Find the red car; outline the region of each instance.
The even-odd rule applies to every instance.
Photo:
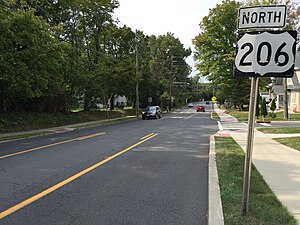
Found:
[[[205,107],[204,106],[200,106],[200,105],[196,107],[196,111],[199,112],[205,112]]]

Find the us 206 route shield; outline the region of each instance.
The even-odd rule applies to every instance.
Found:
[[[297,31],[265,31],[263,32],[251,32],[239,34],[237,45],[235,61],[234,66],[235,76],[240,77],[252,77],[256,76],[269,77],[292,77],[294,72]]]

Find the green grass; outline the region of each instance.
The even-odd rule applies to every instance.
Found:
[[[271,119],[273,120],[271,121],[281,121],[285,119],[283,119],[284,117],[284,112],[279,112],[275,113],[276,117]],[[296,113],[289,113],[288,118],[289,116],[289,120],[296,121],[300,120],[300,114]],[[271,118],[270,116],[269,118]]]
[[[248,111],[244,111],[232,110],[226,110],[225,113],[226,113],[233,116],[239,121],[248,121]]]
[[[291,134],[300,133],[300,128],[296,127],[281,127],[279,128],[257,128],[257,130],[264,133],[277,134]]]
[[[279,128],[258,128],[256,129],[264,133],[275,134],[293,134],[300,133],[300,128],[296,127],[283,127]],[[287,137],[285,138],[275,138],[274,140],[282,144],[297,150],[300,151],[300,137]]]
[[[274,140],[282,144],[292,148],[296,150],[300,151],[300,137],[289,137],[285,138],[275,138]]]
[[[114,110],[110,112],[104,111],[83,111],[64,113],[39,113],[35,112],[27,113],[0,113],[0,133],[22,131],[39,129],[59,126],[92,121],[108,119],[108,114],[110,118],[115,118],[133,115],[135,115],[135,111],[132,109],[127,110]]]
[[[17,139],[32,137],[37,136],[38,136],[46,135],[54,132],[49,131],[42,131],[40,132],[36,132],[25,134],[16,135],[12,135],[5,137],[0,137],[0,141],[12,140]]]
[[[217,113],[213,111],[211,114],[211,118],[214,120],[220,120],[220,118]]]
[[[238,144],[230,137],[216,137],[216,156],[221,194],[225,224],[226,225],[285,225],[296,225],[297,222],[284,206],[278,201],[276,197],[265,182],[253,165],[252,167],[251,180],[249,204],[249,211],[248,216],[244,218],[241,214],[242,191],[243,185],[244,153]]]
[[[239,111],[236,109],[229,109],[231,110],[227,110],[224,112],[235,117],[239,120],[237,121],[247,121],[248,119],[248,111]],[[279,112],[275,113],[275,117],[273,118],[272,119],[271,114],[269,111],[269,113],[265,118],[266,121],[284,121],[284,117],[283,112]],[[290,113],[289,116],[289,120],[296,121],[300,120],[300,114]],[[260,118],[259,116],[259,120],[262,120],[261,116]]]

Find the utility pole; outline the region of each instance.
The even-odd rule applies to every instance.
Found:
[[[283,98],[284,102],[284,120],[288,120],[289,119],[288,114],[288,102],[287,87],[287,78],[283,78],[284,90],[284,97],[283,95],[284,99]]]
[[[172,103],[172,90],[173,74],[173,55],[171,55],[171,71],[169,83],[169,111],[171,111],[173,106]]]
[[[136,35],[135,39],[136,37],[135,45],[136,61],[136,106],[135,104],[136,108],[136,117],[139,117],[139,79],[138,62],[138,38],[137,29],[136,31]]]

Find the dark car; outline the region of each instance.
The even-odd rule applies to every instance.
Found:
[[[153,119],[161,118],[161,110],[159,106],[149,106],[144,110],[146,111],[142,112],[142,119],[155,118]]]
[[[199,106],[201,105],[197,106],[196,111],[199,112],[205,112],[205,107],[203,106]]]

